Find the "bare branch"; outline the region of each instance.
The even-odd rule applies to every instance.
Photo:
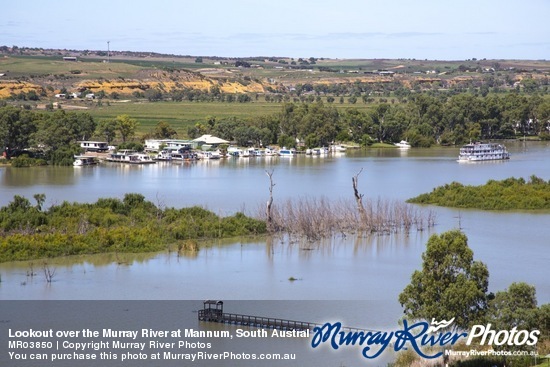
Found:
[[[361,221],[364,224],[368,223],[367,222],[368,217],[362,202],[363,194],[360,194],[357,187],[358,185],[358,178],[361,173],[363,169],[362,167],[361,169],[356,175],[352,177],[352,182],[353,188],[358,210],[360,215]]]
[[[270,196],[266,206],[266,210],[267,224],[269,232],[273,231],[273,220],[272,215],[273,193],[273,186],[274,188],[275,184],[273,181],[273,170],[269,171],[265,171],[269,178],[270,182],[269,190]]]

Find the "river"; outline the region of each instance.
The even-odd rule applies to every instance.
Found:
[[[51,285],[46,282],[42,273],[42,262],[0,263],[0,300],[187,300],[222,299],[230,307],[230,300],[342,301],[366,305],[368,313],[361,308],[347,314],[350,326],[386,327],[393,326],[402,313],[396,297],[409,282],[412,272],[421,267],[421,256],[430,234],[460,227],[468,237],[475,259],[487,264],[490,274],[490,291],[505,290],[513,282],[523,281],[536,286],[539,304],[550,302],[550,253],[548,249],[550,234],[550,213],[496,212],[429,207],[436,212],[436,226],[428,231],[392,235],[350,236],[337,235],[313,244],[304,241],[289,241],[285,238],[232,240],[213,242],[194,255],[180,256],[174,253],[127,255],[105,254],[48,260],[48,266],[56,271]],[[273,171],[275,202],[302,198],[353,199],[351,178],[360,172],[358,189],[368,198],[401,201],[453,181],[469,184],[482,184],[489,180],[536,175],[546,180],[550,179],[550,142],[505,142],[513,158],[508,161],[459,164],[456,160],[459,148],[442,147],[427,149],[372,149],[365,151],[349,151],[342,156],[279,158],[237,158],[192,163],[164,163],[142,166],[104,164],[94,167],[72,167],[0,168],[0,205],[6,205],[16,193],[31,199],[35,193],[46,193],[46,206],[67,201],[94,201],[100,197],[121,197],[128,192],[140,193],[158,205],[178,207],[199,205],[225,216],[240,210],[253,215],[264,206],[269,194],[269,180],[265,171]],[[332,317],[338,308],[309,305],[306,316],[295,310],[286,312],[287,318],[300,317],[315,322]],[[271,314],[280,308],[264,306],[264,313]]]

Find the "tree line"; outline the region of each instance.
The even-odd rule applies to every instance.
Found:
[[[218,120],[211,118],[188,129],[188,135],[193,138],[205,133],[211,133],[228,140],[251,144],[277,144],[282,146],[295,147],[298,142],[303,142],[305,147],[323,146],[335,141],[350,141],[367,146],[375,142],[397,142],[404,139],[417,147],[428,147],[435,144],[447,145],[462,144],[471,140],[514,138],[520,136],[538,136],[543,139],[550,139],[550,100],[537,96],[530,97],[511,92],[503,96],[491,95],[481,98],[470,94],[460,94],[452,96],[438,97],[422,94],[414,95],[404,104],[380,103],[365,111],[354,108],[339,110],[332,105],[321,102],[309,103],[283,103],[280,112],[251,121],[232,119]]]
[[[63,110],[57,110],[53,112],[39,112],[11,106],[0,107],[0,140],[4,156],[9,159],[24,154],[38,157],[55,165],[72,165],[74,155],[80,153],[79,141],[88,140],[95,138],[111,142],[116,138],[125,143],[133,140],[139,124],[136,120],[126,115],[121,115],[109,120],[103,120],[98,123],[88,112],[67,112]],[[161,121],[157,128],[166,133],[171,134],[175,133],[174,129],[167,128]]]
[[[459,144],[472,140],[514,138],[520,136],[538,136],[543,139],[550,139],[550,100],[537,95],[529,96],[511,92],[502,96],[492,94],[484,97],[464,93],[450,96],[432,96],[425,94],[412,95],[404,104],[378,103],[366,111],[355,108],[339,109],[322,101],[311,103],[283,103],[280,112],[249,120],[233,118],[219,119],[209,116],[205,122],[198,122],[188,129],[188,137],[192,138],[209,133],[244,146],[248,145],[265,146],[274,144],[290,147],[302,146],[307,147],[325,146],[335,141],[348,141],[367,146],[375,142],[391,143],[406,139],[414,147],[428,147],[434,144],[448,145]],[[99,139],[110,143],[116,139],[121,143],[135,142],[138,122],[126,114],[97,123],[89,113],[59,110],[51,112],[41,112],[10,106],[0,107],[0,141],[8,159],[18,151],[30,148],[43,151],[51,164],[66,164],[79,149],[73,145],[80,140]],[[159,122],[155,130],[140,137],[175,137],[175,130],[165,122]]]

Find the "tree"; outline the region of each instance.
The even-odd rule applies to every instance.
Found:
[[[106,140],[109,145],[114,139],[115,139],[117,127],[116,122],[111,121],[107,120],[103,120],[101,121],[100,121],[97,127],[95,134],[96,136],[100,136],[101,138]]]
[[[63,110],[59,110],[52,114],[41,116],[45,119],[38,122],[38,130],[33,136],[35,145],[42,145],[46,150],[53,151],[63,147],[67,147],[73,144],[80,140],[88,140],[93,134],[96,128],[96,124],[91,115],[87,113],[80,113],[70,112],[68,113]]]
[[[158,139],[173,138],[173,137],[177,136],[177,134],[176,130],[171,127],[168,123],[164,121],[159,121],[161,122],[158,122],[154,131],[153,136]]]
[[[542,337],[546,339],[550,338],[550,303],[545,304],[541,305],[538,311],[538,320],[537,324],[541,331]]]
[[[13,107],[4,107],[0,109],[0,144],[2,144],[0,150],[6,149],[6,154],[8,158],[18,150],[25,149],[29,147],[31,139],[31,135],[36,132],[37,128],[36,117],[34,113],[26,111]]]
[[[386,114],[388,114],[391,107],[390,105],[383,103],[379,105],[373,110],[368,113],[372,121],[374,130],[373,133],[376,135],[379,142],[383,142],[386,137],[385,124],[385,118]]]
[[[505,291],[497,292],[494,298],[490,303],[487,322],[491,323],[492,327],[497,330],[510,330],[514,328],[518,330],[532,330],[537,329],[541,331],[543,339],[548,333],[548,326],[546,323],[548,320],[548,305],[539,309],[537,307],[536,292],[535,287],[523,282],[513,283]],[[507,344],[500,346],[496,344],[493,348],[497,349],[514,350],[524,350],[527,346],[524,345],[518,346]],[[506,355],[502,358],[506,361]]]
[[[144,94],[144,95],[149,101],[153,102],[162,100],[163,96],[161,91],[158,89],[147,89]]]
[[[123,114],[125,115],[120,115],[116,117],[116,125],[121,137],[123,143],[127,141],[127,139],[132,138],[135,134],[138,124],[137,120],[131,118],[127,115]]]
[[[517,326],[517,330],[537,328],[537,304],[535,287],[522,282],[518,283],[512,283],[507,290],[496,293],[495,298],[490,302],[489,319],[496,329],[507,330]]]
[[[27,94],[26,96],[28,100],[37,101],[40,99],[38,94],[37,94],[35,90],[30,90]]]
[[[343,124],[343,130],[347,130],[351,134],[351,138],[356,142],[361,142],[362,137],[369,132],[370,128],[372,124],[372,120],[369,115],[358,110],[354,108],[350,108],[345,111],[341,116],[341,120]]]
[[[43,194],[36,194],[33,196],[36,201],[37,204],[36,207],[38,211],[41,211],[46,198],[46,195],[42,193]]]
[[[414,271],[410,282],[399,296],[399,300],[407,316],[416,319],[425,319],[448,320],[455,318],[454,327],[465,328],[482,320],[487,312],[489,294],[487,293],[489,273],[485,264],[473,260],[473,251],[468,247],[466,235],[460,231],[454,230],[438,235],[432,235],[427,244],[427,249],[422,256],[423,262],[421,271]]]

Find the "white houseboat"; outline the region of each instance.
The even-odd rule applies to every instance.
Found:
[[[106,159],[107,161],[112,162],[134,164],[149,164],[156,163],[149,155],[142,153],[138,153],[134,151],[128,150],[122,150],[115,153],[110,154]]]
[[[411,148],[411,146],[407,141],[403,140],[402,139],[399,143],[395,143],[394,145],[399,148],[402,149],[407,149]]]
[[[86,151],[99,152],[104,152],[109,150],[109,147],[107,142],[94,141],[80,141],[80,147]]]
[[[463,162],[489,161],[494,160],[506,160],[510,158],[510,155],[504,145],[495,143],[487,143],[477,142],[464,145],[460,150],[458,161]]]
[[[292,157],[296,156],[296,151],[294,148],[288,149],[285,147],[284,147],[278,151],[278,155],[282,157]]]
[[[331,152],[340,153],[345,153],[347,149],[346,148],[345,146],[341,145],[331,145],[329,148],[329,149]]]
[[[198,153],[198,157],[202,159],[212,159],[212,160],[221,158],[221,154],[219,150],[215,150],[217,151],[206,151],[200,152]]]
[[[96,158],[91,156],[86,156],[76,155],[74,156],[75,160],[73,163],[73,166],[86,166],[99,164]]]
[[[163,149],[174,150],[186,149],[189,150],[192,148],[192,142],[187,140],[169,139],[146,139],[145,141],[144,150],[147,152],[159,152],[163,150]]]

